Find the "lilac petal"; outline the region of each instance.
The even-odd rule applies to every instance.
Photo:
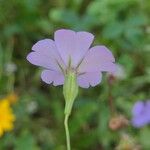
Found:
[[[111,52],[112,51],[110,51],[104,46],[96,46],[92,48],[91,48],[87,53],[85,57],[79,67],[79,72],[95,72],[104,71],[111,72],[111,73],[116,71],[116,65],[114,64],[115,60]]]
[[[60,29],[62,30],[56,30],[54,37],[56,45],[61,56],[67,66],[70,58],[71,60],[72,67],[76,67],[80,62],[83,58],[85,54],[89,48],[94,38],[94,37],[91,33],[85,32],[75,32],[71,30]]]
[[[60,72],[53,71],[49,70],[44,70],[41,74],[41,78],[45,83],[50,84],[53,82],[54,87],[55,86],[59,85],[63,85],[64,83],[64,75]]]
[[[136,102],[134,106],[133,105],[132,114],[135,116],[141,114],[144,110],[145,109],[144,106],[144,102],[140,101]]]
[[[133,117],[132,122],[132,124],[133,126],[139,128],[137,127],[142,127],[149,123],[148,116],[143,114],[144,115],[140,115]]]
[[[150,100],[147,100],[146,103],[147,109],[148,107],[150,111]]]
[[[149,117],[149,124],[150,122],[150,100],[147,100],[145,105],[147,105],[145,107],[147,116]]]
[[[43,39],[45,40],[41,40],[36,43],[32,48],[32,49],[34,52],[29,53],[27,57],[27,60],[31,63],[35,65],[43,67],[49,69],[56,70],[60,71],[60,66],[59,68],[58,62],[63,68],[64,66],[64,64],[57,50],[55,43],[50,39]]]
[[[78,77],[77,81],[79,86],[83,88],[87,88],[91,85],[93,87],[100,83],[102,79],[102,74],[99,72],[90,72],[83,74],[78,76]]]
[[[150,106],[148,101],[145,102],[139,101],[138,102],[137,101],[133,107],[132,111],[133,117],[132,122],[133,126],[137,127],[141,127],[145,125],[150,123]]]

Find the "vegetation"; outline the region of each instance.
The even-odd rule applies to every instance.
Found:
[[[71,116],[69,125],[73,150],[127,150],[127,145],[132,150],[136,147],[146,150],[150,149],[150,129],[148,125],[141,128],[136,128],[131,125],[132,113],[132,108],[135,102],[139,100],[146,100],[150,98],[150,60],[150,44],[149,46],[150,36],[149,16],[150,14],[150,1],[146,0],[67,0],[4,0],[0,0],[0,95],[1,99],[8,99],[8,95],[15,93],[14,103],[11,105],[15,118],[14,127],[12,131],[5,132],[0,138],[0,150],[66,150],[65,135],[63,122],[64,118],[64,100],[62,91],[62,87],[55,87],[48,85],[41,81],[40,76],[41,70],[33,66],[26,61],[26,56],[30,51],[33,44],[41,39],[48,38],[52,38],[55,30],[65,28],[79,31],[84,30],[92,33],[96,36],[95,44],[104,44],[111,50],[115,56],[117,64],[121,65],[121,71],[116,75],[103,74],[103,79],[100,85],[94,88],[84,89],[80,88],[78,97],[73,108],[73,112]],[[120,114],[125,121],[116,127],[116,123],[120,122]],[[0,124],[3,121],[0,115]]]

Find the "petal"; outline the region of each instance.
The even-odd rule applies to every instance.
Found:
[[[99,72],[90,72],[83,74],[78,76],[78,77],[77,81],[79,86],[85,88],[87,88],[91,85],[93,87],[100,83],[102,79],[102,74]]]
[[[149,108],[150,111],[150,100],[147,100],[146,103],[146,107]]]
[[[149,123],[150,123],[150,119],[149,114],[150,116],[149,109],[147,106],[148,106],[147,104],[149,103],[145,102],[139,101],[138,102],[137,101],[133,107],[132,111],[133,117],[132,122],[133,126],[137,127],[141,127]]]
[[[144,106],[144,102],[140,101],[138,101],[138,103],[137,101],[133,107],[132,112],[133,116],[134,114],[135,116],[140,114],[145,110]]]
[[[133,126],[139,128],[137,127],[142,127],[148,124],[149,122],[148,116],[147,116],[143,114],[144,115],[141,115],[137,116],[132,119],[132,124]]]
[[[55,86],[64,84],[64,75],[60,72],[53,71],[49,70],[44,70],[41,74],[41,78],[45,83],[50,84],[53,82],[54,87]]]
[[[57,50],[55,43],[50,39],[43,39],[45,40],[41,40],[36,43],[32,48],[32,49],[34,52],[29,53],[27,57],[27,60],[31,63],[35,65],[47,68],[47,69],[58,70],[60,71],[60,66],[59,68],[58,62],[63,68],[64,66],[64,64]]]
[[[92,48],[87,52],[87,53],[85,57],[79,67],[79,72],[97,72],[101,71],[114,72],[116,71],[116,65],[114,64],[115,60],[111,52],[112,51],[110,51],[104,46],[96,46]]]
[[[89,48],[94,38],[94,37],[91,33],[85,32],[75,32],[71,30],[69,30],[61,29],[56,31],[54,37],[56,45],[61,56],[66,65],[68,65],[69,61],[70,58],[71,60],[72,67],[76,67],[80,62],[83,58],[85,54]]]
[[[149,124],[150,122],[150,100],[148,100],[145,102],[146,104],[145,103],[146,107],[145,105],[146,113],[149,117]]]

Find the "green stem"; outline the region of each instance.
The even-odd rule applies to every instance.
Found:
[[[69,114],[65,114],[64,127],[65,125],[66,138],[67,150],[71,150],[70,141],[70,136],[69,132],[68,123]]]
[[[67,150],[71,150],[70,139],[70,137],[68,125],[68,120],[69,116],[70,116],[74,101],[77,96],[78,92],[77,76],[76,72],[75,72],[71,70],[70,71],[69,70],[65,76],[65,80],[63,88],[63,92],[65,100],[65,112],[64,110],[65,116],[64,123],[66,135],[66,138]],[[71,62],[70,63],[71,65]]]

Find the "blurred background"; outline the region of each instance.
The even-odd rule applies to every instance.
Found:
[[[150,0],[65,0],[0,0],[0,150],[66,150],[65,134],[63,125],[64,113],[64,100],[62,92],[62,87],[55,87],[48,85],[41,81],[40,77],[41,69],[27,63],[26,56],[31,50],[32,45],[40,39],[48,38],[52,38],[55,30],[63,28],[71,29],[77,31],[87,31],[93,33],[95,37],[94,45],[99,44],[105,45],[114,53],[118,66],[118,72],[113,75],[104,74],[103,79],[100,85],[94,88],[84,89],[80,88],[78,97],[73,108],[73,112],[71,116],[69,125],[73,150],[150,150],[150,129],[148,125],[141,128],[136,128],[131,125],[132,113],[132,108],[135,102],[139,100],[147,100],[150,96],[150,21]]]

